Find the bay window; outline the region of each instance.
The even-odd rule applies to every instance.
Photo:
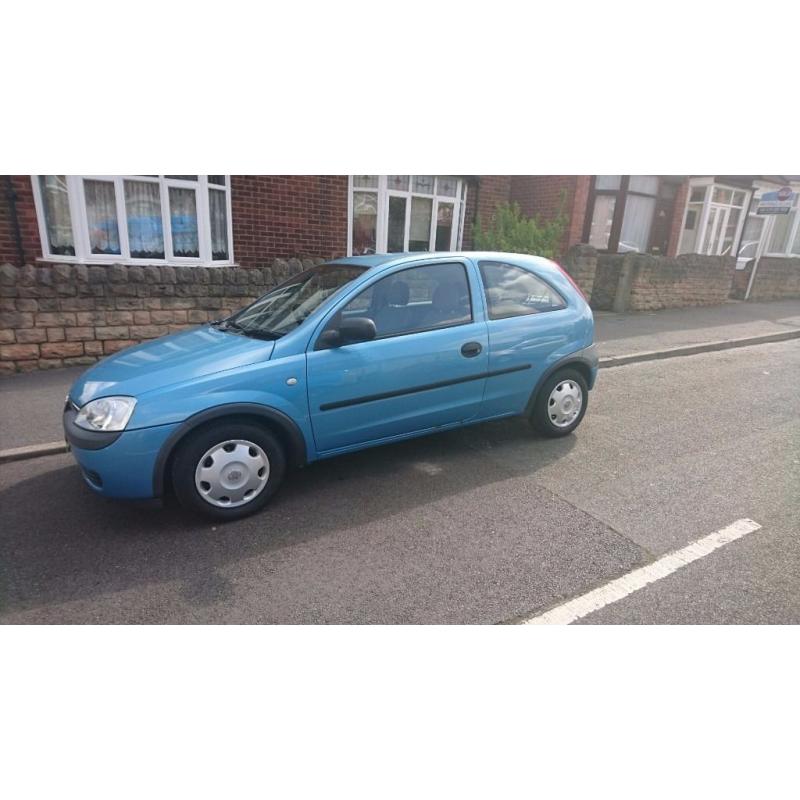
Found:
[[[650,245],[650,237],[660,185],[659,177],[655,176],[598,175],[593,178],[584,230],[584,240],[599,250],[614,252],[646,252]]]
[[[349,196],[350,204],[348,250],[351,255],[378,253],[446,251],[458,250],[462,241],[466,184],[463,179],[452,176],[399,175],[377,176],[351,176]]]
[[[713,178],[695,178],[690,181],[689,195],[684,214],[678,252],[737,256],[737,268],[744,268],[750,260],[759,258],[763,255],[790,257],[800,256],[800,210],[798,206],[798,190],[795,186],[792,207],[787,214],[759,214],[759,200],[764,192],[774,192],[776,187],[756,180],[753,192],[748,189],[716,183]]]
[[[690,181],[689,196],[684,215],[678,253],[696,253],[708,255],[736,255],[750,197],[750,192],[743,188],[718,184],[711,178],[701,178]]]
[[[229,177],[222,175],[133,175],[129,176],[38,176],[33,179],[34,196],[45,258],[88,263],[159,263],[196,265],[233,264]]]

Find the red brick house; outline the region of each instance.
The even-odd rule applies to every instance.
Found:
[[[525,215],[549,220],[562,212],[567,220],[562,249],[578,243],[590,243],[600,252],[645,252],[668,255],[684,252],[738,255],[740,243],[745,242],[743,256],[754,257],[759,251],[788,256],[800,252],[797,210],[780,220],[755,214],[760,193],[788,184],[800,189],[796,176],[517,176],[5,176],[0,187],[0,263],[61,263],[196,266],[266,266],[277,258],[328,258],[351,253],[463,249],[470,247],[472,228],[477,218],[487,221],[499,202],[516,202]]]

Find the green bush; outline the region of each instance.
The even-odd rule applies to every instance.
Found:
[[[499,204],[492,217],[488,228],[483,230],[479,220],[473,228],[473,242],[476,250],[482,250],[536,255],[552,259],[560,256],[563,237],[566,227],[567,219],[562,209],[554,220],[547,222],[523,216],[517,204]]]

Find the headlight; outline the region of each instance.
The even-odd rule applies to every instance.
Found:
[[[136,399],[131,397],[120,397],[100,398],[92,401],[82,407],[76,416],[75,424],[87,430],[102,431],[120,431],[124,430],[132,414],[136,404]]]

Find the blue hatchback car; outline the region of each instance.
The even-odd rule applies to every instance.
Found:
[[[485,253],[391,254],[338,259],[297,274],[244,309],[223,320],[126,349],[93,365],[72,386],[64,410],[64,432],[89,486],[98,493],[115,498],[160,499],[170,487],[184,506],[220,520],[240,518],[263,507],[279,486],[288,468],[355,450],[493,419],[524,414],[544,436],[567,436],[581,423],[597,373],[592,312],[578,287],[557,264],[537,256]]]

